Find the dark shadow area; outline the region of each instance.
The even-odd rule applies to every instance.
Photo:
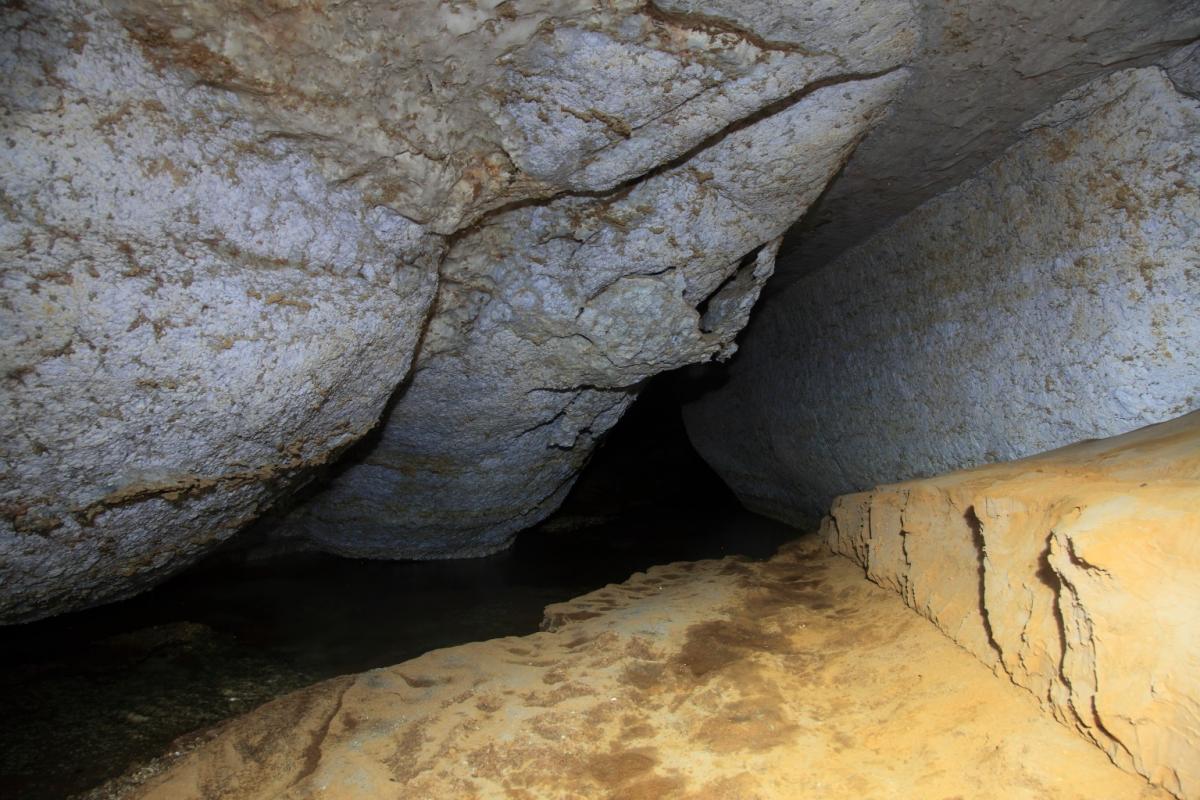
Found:
[[[734,510],[741,508],[734,494],[691,447],[680,411],[681,404],[707,390],[709,380],[724,380],[725,376],[712,373],[706,367],[697,370],[686,368],[651,379],[619,423],[603,440],[560,509],[533,531],[563,530],[632,515],[660,517],[669,528],[671,518],[699,512],[701,518],[715,509]]]
[[[985,540],[982,533],[982,523],[976,513],[974,506],[969,506],[964,513],[964,519],[972,532],[972,541],[977,553],[978,564],[977,568],[978,582],[978,606],[982,621],[989,645],[998,657],[1002,658],[1003,654],[999,645],[995,639],[989,616],[986,600]]]
[[[535,529],[522,533],[511,550],[483,559],[424,562],[364,561],[307,552],[255,559],[236,549],[218,554],[147,593],[123,602],[27,625],[0,629],[0,797],[57,798],[85,790],[165,751],[176,737],[248,710],[280,694],[328,677],[397,663],[433,649],[476,640],[536,632],[546,605],[586,593],[656,564],[737,554],[766,558],[797,531],[741,510],[732,494],[690,448],[679,414],[680,383],[669,376],[653,382],[599,449],[560,512]]]
[[[1056,624],[1058,639],[1058,669],[1059,677],[1065,685],[1070,685],[1070,680],[1065,671],[1067,644],[1067,636],[1066,623],[1063,615],[1060,598],[1063,590],[1063,582],[1050,563],[1049,559],[1053,532],[1046,539],[1045,546],[1038,558],[1038,568],[1035,574],[1039,581],[1054,593],[1055,601],[1051,606]]]

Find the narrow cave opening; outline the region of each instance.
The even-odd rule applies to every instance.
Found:
[[[655,565],[737,555],[765,559],[798,531],[748,512],[690,444],[679,409],[689,383],[677,372],[650,379],[635,403],[603,440],[559,510],[541,523],[518,534],[510,548],[493,556],[471,559],[378,561],[283,549],[254,530],[153,589],[128,600],[28,624],[0,628],[0,717],[8,721],[0,734],[0,793],[27,798],[56,798],[95,787],[166,750],[172,739],[247,711],[278,696],[326,679],[405,662],[430,650],[537,631],[546,607],[622,581]]]

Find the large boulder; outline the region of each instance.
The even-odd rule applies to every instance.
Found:
[[[4,406],[0,428],[0,623],[26,620],[125,596],[186,565],[254,517],[316,465],[328,461],[370,429],[407,371],[434,292],[442,242],[399,214],[365,201],[360,188],[330,185],[313,157],[290,140],[248,125],[237,96],[161,69],[105,11],[86,3],[49,0],[6,9],[0,25],[2,140],[0,147],[0,349]]]
[[[822,87],[724,134],[680,163],[669,164],[618,191],[598,196],[571,195],[494,215],[456,239],[445,260],[436,310],[411,381],[386,418],[379,442],[361,462],[341,472],[328,490],[294,513],[285,528],[334,551],[354,556],[427,558],[481,555],[506,547],[516,532],[539,521],[559,505],[598,440],[619,418],[646,377],[691,363],[728,356],[774,263],[779,237],[823,188],[903,83],[902,71]]]
[[[294,137],[319,158],[330,178],[361,187],[372,198],[443,234],[453,234],[492,210],[564,191],[608,191],[692,150],[715,133],[775,102],[786,102],[815,83],[892,68],[908,55],[917,37],[908,0],[866,0],[837,6],[820,0],[788,0],[772,13],[794,21],[765,40],[736,4],[721,0],[688,3],[635,0],[537,0],[448,3],[437,0],[369,0],[353,3],[248,3],[236,0],[107,0],[107,4],[159,60],[240,95],[245,109],[268,127]],[[758,13],[759,26],[771,20]]]
[[[867,0],[843,8],[802,0],[768,13],[731,4],[584,0],[454,4],[423,0],[382,0],[350,4],[247,4],[239,1],[43,0],[6,15],[4,195],[5,431],[0,621],[20,620],[129,595],[188,563],[303,484],[374,425],[389,399],[398,397],[377,448],[287,526],[339,552],[389,557],[476,554],[493,550],[558,504],[597,438],[616,421],[646,376],[687,363],[727,355],[773,265],[779,237],[820,192],[900,87],[916,34],[905,0]],[[424,342],[418,374],[407,376],[418,342]]]
[[[1200,101],[1178,91],[1166,72],[1144,67],[1096,80],[1027,125],[1024,140],[969,181],[925,204],[877,236],[773,297],[752,325],[725,383],[685,409],[690,434],[699,451],[752,509],[801,523],[817,518],[834,495],[886,482],[1023,456],[1083,439],[1112,435],[1184,413],[1200,406],[1200,291],[1195,272],[1200,259]]]

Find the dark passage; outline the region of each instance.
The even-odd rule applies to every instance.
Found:
[[[0,629],[0,719],[0,797],[58,798],[86,790],[164,752],[176,737],[248,710],[280,694],[328,677],[398,663],[432,649],[477,640],[537,631],[544,606],[577,596],[656,564],[737,554],[765,558],[797,531],[747,513],[688,445],[670,376],[654,381],[601,447],[563,508],[543,525],[520,535],[511,550],[485,559],[429,562],[371,562],[307,553],[262,558],[235,545],[153,591],[118,604],[24,626]]]

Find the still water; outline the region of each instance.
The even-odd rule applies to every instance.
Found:
[[[314,554],[294,554],[256,561],[219,559],[192,569],[154,590],[123,603],[0,631],[0,797],[61,798],[93,787],[165,751],[175,737],[248,710],[280,694],[329,677],[397,663],[434,649],[470,641],[536,632],[544,607],[619,581],[654,564],[738,554],[766,558],[797,531],[734,508],[718,511],[708,508],[701,514],[647,512],[569,533],[533,529],[520,535],[511,550],[488,558],[429,562],[361,561]]]

